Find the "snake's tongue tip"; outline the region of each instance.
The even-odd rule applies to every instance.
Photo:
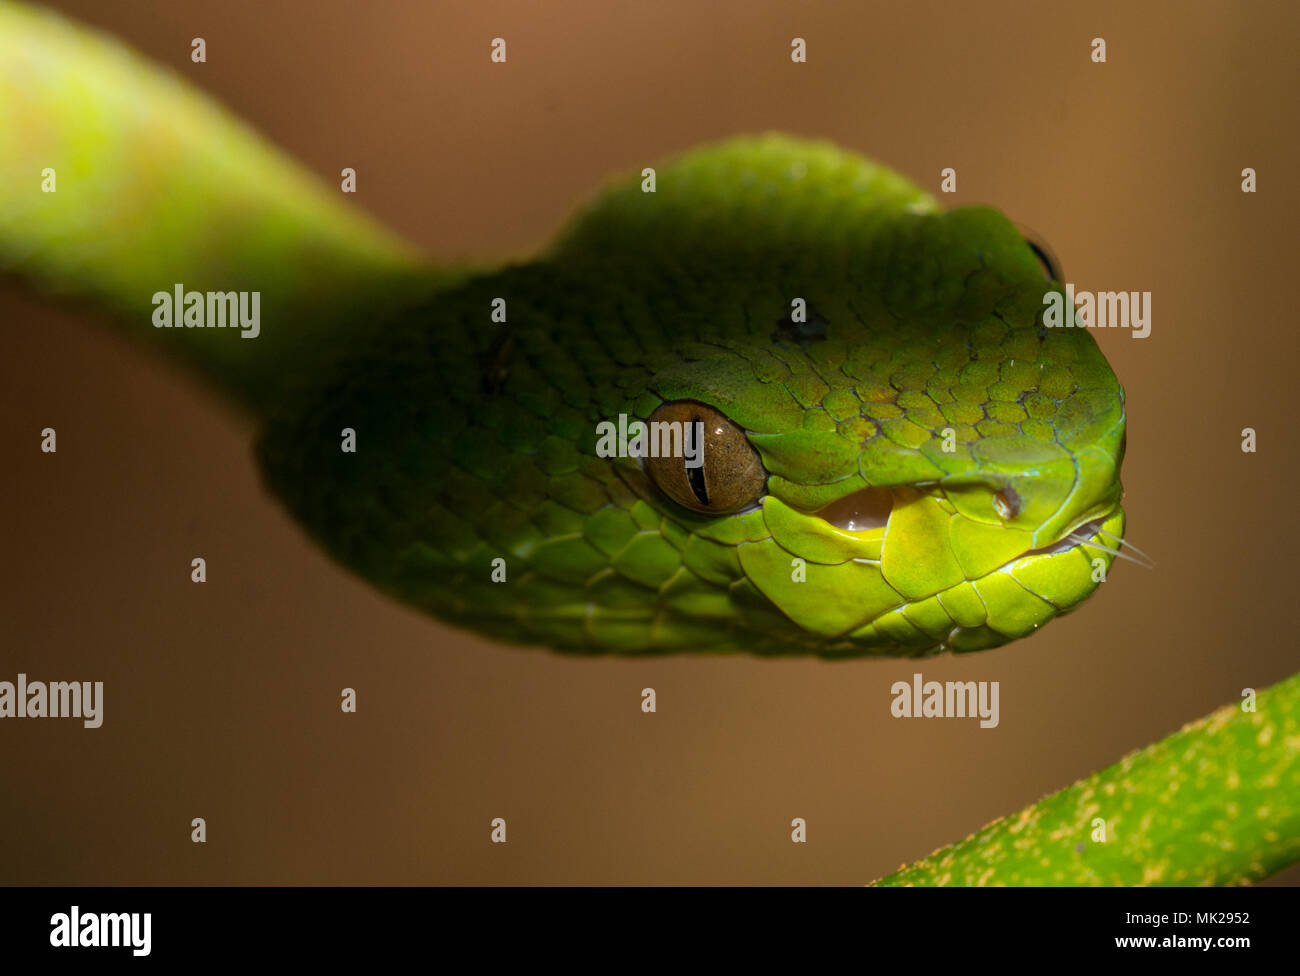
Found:
[[[1156,561],[1130,540],[1105,531],[1099,527],[1096,534],[1111,542],[1114,547],[1113,551],[1117,557],[1125,559],[1147,569],[1155,569]],[[1131,549],[1131,553],[1124,551]]]

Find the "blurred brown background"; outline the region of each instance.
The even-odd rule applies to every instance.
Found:
[[[402,3],[63,0],[52,6],[115,33],[216,96],[332,183],[344,165],[359,171],[359,203],[437,255],[486,259],[542,245],[593,185],[703,140],[772,128],[825,138],[878,157],[936,192],[942,167],[958,170],[957,202],[990,202],[1048,240],[1078,288],[1153,291],[1153,334],[1140,342],[1119,331],[1098,337],[1128,392],[1131,425],[1125,475],[1131,538],[1158,560],[1154,572],[1119,564],[1097,597],[1030,640],[974,656],[923,661],[926,678],[1001,681],[1001,725],[891,719],[889,685],[918,669],[912,662],[697,658],[584,660],[493,644],[415,615],[330,564],[261,490],[249,450],[251,426],[179,371],[102,328],[91,313],[12,292],[0,296],[3,558],[0,562],[0,677],[104,680],[107,706],[101,730],[55,720],[0,723],[0,882],[866,882],[1059,788],[1297,666],[1291,562],[1300,545],[1296,516],[1295,397],[1296,37],[1300,8],[1280,2],[1135,4],[730,2]],[[58,455],[38,452],[41,427],[58,428]],[[488,63],[491,37],[508,39],[508,64]],[[489,844],[491,818],[508,819],[509,844]],[[1260,453],[1242,455],[1239,430],[1257,427]],[[359,714],[340,714],[339,690],[358,689]],[[207,557],[209,583],[188,581],[192,556]],[[191,37],[207,38],[208,64],[189,62]],[[788,60],[794,35],[808,39],[808,64]],[[639,691],[657,688],[658,714],[640,712]],[[790,820],[807,819],[809,843],[790,843]],[[1244,166],[1258,170],[1259,193],[1239,192]],[[1108,64],[1089,61],[1092,37],[1107,39]],[[189,822],[207,819],[208,844],[191,844]]]

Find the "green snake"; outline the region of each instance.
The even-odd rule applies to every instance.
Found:
[[[267,486],[333,558],[393,596],[447,621],[501,640],[579,652],[717,652],[912,655],[991,648],[1027,635],[1084,600],[1102,581],[1125,531],[1119,475],[1125,444],[1124,392],[1088,330],[1043,325],[1044,294],[1061,286],[1011,221],[988,207],[940,208],[934,199],[889,169],[834,146],[776,135],[729,140],[691,151],[605,188],[542,255],[496,268],[437,268],[190,88],[107,40],[51,16],[3,4],[0,26],[0,270],[111,309],[128,332],[193,365],[259,419],[257,453]],[[199,292],[258,291],[261,334],[245,341],[236,329],[152,328],[153,296],[176,285]],[[602,422],[701,424],[702,465],[670,457],[604,456]]]

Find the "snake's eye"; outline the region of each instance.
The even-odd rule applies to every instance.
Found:
[[[1063,281],[1061,266],[1045,242],[1034,233],[1021,226],[1019,230],[1027,245],[1037,259],[1046,280],[1057,282]]]
[[[1047,281],[1061,282],[1061,271],[1058,263],[1050,251],[1044,243],[1026,238],[1026,242],[1037,258]]]
[[[644,467],[654,483],[675,502],[691,510],[708,514],[726,514],[751,505],[765,490],[766,474],[759,456],[741,429],[716,409],[693,401],[675,401],[661,405],[649,417]]]

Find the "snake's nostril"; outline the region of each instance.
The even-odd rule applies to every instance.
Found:
[[[1002,519],[1011,519],[1019,514],[1021,502],[1018,495],[1012,488],[1004,488],[994,494],[992,503],[995,510]]]

